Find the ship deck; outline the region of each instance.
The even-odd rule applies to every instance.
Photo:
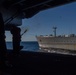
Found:
[[[12,52],[10,51],[8,51],[9,62],[10,61],[12,63],[13,67],[5,69],[4,71],[6,72],[10,75],[12,74],[13,75],[72,75],[76,74],[76,69],[75,71],[76,65],[76,55],[70,55],[57,53],[53,53],[41,52],[37,52],[25,51],[21,51],[19,55],[20,56],[17,56],[13,58],[12,56]]]

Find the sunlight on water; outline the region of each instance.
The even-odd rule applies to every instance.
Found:
[[[53,49],[40,49],[41,52],[45,52],[52,53],[62,54],[71,55],[76,55],[76,51],[70,50],[65,50]]]

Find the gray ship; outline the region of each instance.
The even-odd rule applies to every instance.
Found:
[[[44,49],[53,50],[53,49],[58,50],[56,49],[61,50],[70,50],[75,51],[76,49],[76,35],[74,34],[66,35],[62,35],[56,36],[56,31],[57,27],[53,27],[54,31],[54,35],[45,36],[41,35],[42,36],[36,36],[37,40],[39,44],[40,49]]]

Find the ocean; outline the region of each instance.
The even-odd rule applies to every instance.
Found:
[[[20,45],[23,46],[23,50],[22,48],[21,51],[29,51],[40,52],[44,50],[41,50],[40,51],[39,46],[37,41],[29,41],[27,42],[21,42]],[[76,55],[76,51],[63,50],[50,50],[52,49],[49,50],[48,48],[47,52],[54,53],[63,54],[65,54]],[[12,42],[6,42],[7,49],[13,50],[11,49],[13,49],[12,44]],[[46,52],[46,50],[43,51],[45,51]]]
[[[20,46],[24,46],[23,47],[22,51],[38,51],[39,50],[39,46],[37,41],[31,41],[33,42],[29,41],[27,42],[23,42],[19,43],[22,45]],[[7,49],[13,49],[12,44],[12,42],[6,42]]]

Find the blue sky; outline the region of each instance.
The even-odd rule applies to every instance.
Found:
[[[34,36],[39,35],[48,35],[53,34],[53,31],[52,27],[55,26],[57,27],[57,35],[58,35],[62,34],[60,35],[67,34],[65,35],[69,34],[73,34],[72,33],[76,34],[76,2],[72,3],[60,6],[50,9],[45,10],[40,12],[31,18],[27,19],[24,19],[22,20],[21,31],[22,29],[21,33],[24,32],[25,29],[28,28],[28,32],[27,32],[22,36],[22,40],[25,41],[36,41],[36,37]],[[11,40],[11,36],[9,32],[8,31],[6,38],[7,36],[6,40],[9,40],[7,41]]]

